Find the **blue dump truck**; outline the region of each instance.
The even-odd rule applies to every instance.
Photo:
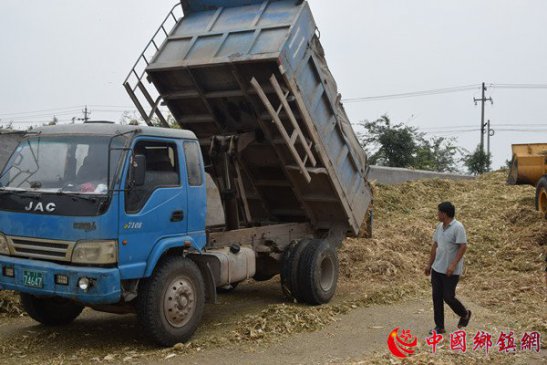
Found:
[[[65,325],[76,319],[85,307],[112,313],[134,313],[151,339],[164,347],[189,340],[199,324],[205,303],[216,301],[218,290],[233,290],[240,282],[250,279],[264,281],[281,274],[281,289],[291,300],[316,305],[327,303],[335,293],[338,276],[337,250],[346,236],[362,233],[373,196],[367,180],[367,159],[346,116],[334,79],[329,71],[308,2],[290,0],[184,0],[170,11],[123,84],[147,125],[133,126],[102,122],[44,127],[30,131],[16,148],[0,175],[0,289],[20,292],[22,306],[32,318],[45,325]]]

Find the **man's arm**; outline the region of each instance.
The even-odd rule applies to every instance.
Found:
[[[459,244],[459,247],[455,257],[453,261],[452,261],[447,269],[447,273],[446,274],[447,276],[451,276],[455,270],[458,263],[461,260],[465,253],[467,248],[467,244]]]
[[[455,257],[448,267],[446,275],[451,276],[456,269],[457,265],[464,255],[466,251],[467,247],[467,235],[464,227],[460,223],[456,227],[456,232],[455,243],[459,246]]]
[[[431,271],[431,267],[435,259],[436,255],[437,246],[438,246],[437,242],[434,242],[431,248],[429,261],[424,270],[425,275],[428,276],[430,275]]]

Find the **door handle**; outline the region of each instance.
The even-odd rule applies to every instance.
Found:
[[[184,217],[184,213],[181,209],[181,211],[176,211],[172,213],[170,221],[173,222],[179,222],[183,221]]]

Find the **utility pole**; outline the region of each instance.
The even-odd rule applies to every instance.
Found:
[[[486,98],[485,92],[486,94],[487,89],[484,82],[482,84],[482,96],[480,99],[474,98],[475,105],[477,105],[477,102],[481,101],[481,126],[480,130],[481,136],[480,149],[482,154],[483,153],[484,155],[484,137],[486,124],[485,123],[485,102],[490,101],[492,105],[493,103],[493,99],[489,97],[490,98]]]
[[[492,138],[495,134],[495,130],[491,129],[491,122],[492,121],[488,120],[487,125],[487,151],[488,157],[490,154],[490,144],[491,136]]]
[[[88,122],[90,118],[88,117],[92,114],[91,113],[88,109],[87,104],[82,112],[84,115],[84,117],[83,118],[79,118],[76,120],[83,121],[85,122],[83,123],[87,123]]]

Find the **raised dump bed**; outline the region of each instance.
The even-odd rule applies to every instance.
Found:
[[[339,227],[357,235],[371,202],[372,194],[366,179],[367,161],[341,103],[336,83],[328,68],[310,7],[306,1],[257,1],[186,0],[181,3],[184,16],[177,16],[178,7],[169,14],[128,77],[125,86],[147,123],[167,126],[168,120],[161,106],[166,105],[180,127],[191,130],[198,136],[209,172],[225,197],[227,191],[235,190],[238,209],[236,222],[230,229],[276,223],[309,222],[315,230],[328,230]],[[220,148],[228,152],[234,167],[219,168],[215,151]],[[236,136],[220,141],[213,136]],[[230,175],[235,177],[235,189],[230,184]]]

